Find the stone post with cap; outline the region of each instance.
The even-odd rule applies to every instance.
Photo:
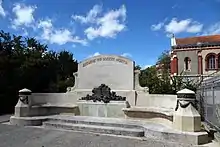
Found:
[[[32,104],[31,97],[31,95],[32,91],[28,89],[24,88],[25,89],[19,90],[19,97],[18,102],[15,107],[15,116],[20,117],[22,117],[29,116],[29,112]]]
[[[200,131],[201,129],[201,117],[197,110],[195,109],[194,104],[196,103],[195,92],[188,89],[184,89],[177,92],[177,103],[174,114],[173,119],[173,127],[181,131],[194,132]]]
[[[147,87],[141,87],[140,85],[139,78],[141,71],[139,70],[134,70],[134,89],[138,91],[144,91],[145,93],[149,93],[149,88]]]

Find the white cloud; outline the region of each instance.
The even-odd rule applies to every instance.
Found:
[[[38,24],[38,28],[42,28],[40,27],[47,28],[52,28],[53,27],[52,22],[52,20],[51,19],[48,19],[44,20],[40,20]]]
[[[125,5],[122,5],[119,9],[113,10],[108,11],[108,12],[101,16],[97,16],[101,13],[102,9],[102,7],[97,5],[95,5],[88,13],[86,16],[81,16],[77,15],[73,16],[74,20],[78,20],[82,23],[89,23],[93,24],[93,25],[87,28],[84,32],[89,40],[92,40],[98,37],[110,38],[114,38],[119,32],[123,31],[126,27],[125,23],[126,17],[126,9]]]
[[[34,22],[35,21],[34,18],[33,14],[35,10],[38,7],[34,6],[27,6],[24,4],[16,3],[11,11],[15,13],[15,18],[12,22],[12,27],[16,29],[18,27],[23,25],[26,26],[31,26]]]
[[[75,15],[71,17],[75,20],[78,21],[80,21],[82,23],[95,23],[96,21],[96,17],[97,19],[98,14],[100,14],[102,10],[102,6],[96,5],[94,6],[93,7],[89,12],[88,12],[86,16]]]
[[[214,23],[216,24],[211,25],[207,28],[204,30],[203,35],[213,35],[220,34],[220,21],[218,22]]]
[[[89,58],[100,55],[100,53],[99,52],[95,52],[94,54],[88,56],[87,58]]]
[[[191,33],[196,33],[201,32],[203,28],[203,24],[201,24],[197,22],[192,25],[187,27],[189,28],[186,29],[186,32]]]
[[[165,18],[164,20],[156,24],[153,24],[151,27],[152,32],[153,31],[157,31],[162,29],[164,27],[165,23],[168,19],[169,18]]]
[[[87,35],[88,39],[92,40],[95,38],[99,37],[112,38],[116,36],[117,34],[118,33],[125,29],[126,26],[125,26],[124,22],[126,18],[126,9],[124,5],[123,5],[117,10],[111,10],[111,11],[107,13],[102,17],[97,20],[98,27],[90,27],[85,30],[85,34]],[[121,24],[120,21],[120,17],[121,19]]]
[[[51,19],[47,19],[45,20],[40,20],[37,26],[40,30],[41,28],[43,32],[40,38],[44,40],[48,41],[52,44],[64,45],[65,44],[69,42],[74,43],[78,43],[83,45],[87,45],[87,41],[85,39],[81,39],[77,36],[73,36],[73,32],[72,34],[68,29],[57,29],[53,27],[52,21]]]
[[[66,42],[71,42],[73,38],[72,39],[71,32],[69,30],[65,29],[63,30],[54,30],[54,32],[50,34],[50,42],[51,44],[55,43],[59,45],[62,45],[68,43]]]
[[[161,29],[162,29],[163,25],[164,27],[164,22],[160,22],[160,23],[152,25],[151,28],[152,31],[157,31]]]
[[[42,28],[43,32],[41,36],[41,39],[46,40],[50,40],[50,36],[53,30],[52,20],[51,19],[48,19],[44,20],[40,20],[37,26],[38,28]]]
[[[128,57],[132,57],[133,56],[129,53],[124,53],[120,56]]]
[[[165,31],[168,33],[173,33],[175,34],[183,32],[193,33],[197,33],[202,31],[203,27],[203,24],[200,23],[192,20],[193,19],[187,19],[178,21],[176,18],[174,18],[166,25],[165,26]]]
[[[3,1],[1,0],[0,1],[0,16],[5,17],[6,15],[6,13],[2,5]]]
[[[93,54],[93,56],[97,56],[101,54],[98,52],[97,52]]]

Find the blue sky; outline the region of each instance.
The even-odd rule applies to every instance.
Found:
[[[143,67],[154,64],[161,52],[170,48],[170,34],[174,33],[176,37],[183,37],[203,35],[220,34],[220,0],[139,0],[137,1],[131,0],[124,1],[116,0],[32,0],[0,0],[0,29],[14,34],[37,38],[40,41],[48,44],[50,50],[54,50],[59,51],[65,49],[72,52],[77,60],[80,61],[91,56],[101,54],[113,54],[122,55],[130,58]]]

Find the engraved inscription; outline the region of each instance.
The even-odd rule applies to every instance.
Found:
[[[84,67],[91,64],[102,61],[103,62],[107,61],[111,61],[118,62],[123,64],[127,64],[129,63],[125,60],[121,58],[107,57],[104,57],[100,58],[92,59],[84,63],[83,62],[83,67]]]

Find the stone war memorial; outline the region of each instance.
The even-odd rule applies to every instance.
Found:
[[[66,93],[32,93],[30,89],[25,88],[19,91],[19,98],[15,108],[15,113],[10,119],[10,125],[31,126],[41,126],[45,128],[70,130],[74,131],[78,131],[126,136],[141,137],[173,142],[177,142],[191,144],[195,145],[208,143],[208,135],[201,127],[201,118],[194,106],[195,102],[195,93],[187,89],[180,90],[176,95],[167,95],[149,94],[147,87],[141,87],[139,83],[139,77],[140,71],[134,69],[135,63],[130,59],[121,56],[113,55],[100,55],[84,60],[78,64],[78,72],[74,73],[75,83],[74,87],[68,87]]]

